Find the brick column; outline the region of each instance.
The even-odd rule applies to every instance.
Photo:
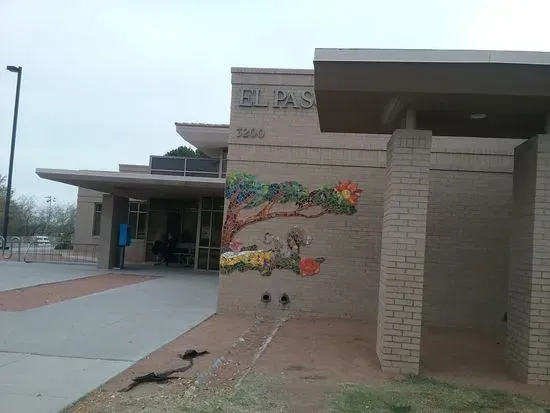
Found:
[[[121,197],[108,194],[104,194],[102,204],[102,212],[100,232],[100,242],[98,254],[98,267],[104,269],[109,269],[116,265],[119,225],[128,222],[128,213],[129,203],[128,198]]]
[[[382,233],[382,251],[381,255],[377,339],[377,353],[383,371],[407,374],[415,374],[419,372],[425,249],[426,226],[431,146],[431,132],[408,129],[395,130],[388,144],[387,151],[386,184],[384,196],[384,211]]]
[[[529,140],[515,148],[513,180],[513,191],[514,203],[510,244],[509,303],[508,309],[507,348],[507,365],[516,377],[526,383],[550,385],[550,135],[540,135]]]

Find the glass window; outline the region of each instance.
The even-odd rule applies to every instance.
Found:
[[[102,203],[95,203],[94,206],[93,223],[92,232],[92,236],[100,236],[101,223],[102,209]]]
[[[218,249],[210,249],[209,251],[209,255],[208,270],[213,271],[219,271],[220,255],[220,250]]]
[[[139,239],[145,239],[146,234],[147,218],[147,212],[138,214],[138,219],[136,231],[136,238]]]
[[[213,210],[216,211],[223,211],[224,209],[224,198],[222,197],[217,197],[213,199]]]
[[[213,205],[213,201],[211,197],[203,197],[202,200],[202,210],[211,210]]]
[[[145,239],[147,227],[147,212],[148,210],[146,202],[135,202],[133,201],[129,203],[129,208],[128,225],[129,223],[133,239]]]
[[[200,242],[200,246],[208,247],[210,242],[211,226],[211,211],[203,211],[201,215],[201,219]]]
[[[221,247],[221,238],[223,222],[223,211],[216,211],[212,213],[212,222],[210,234],[210,247]]]
[[[201,270],[207,270],[208,268],[208,248],[200,248],[199,250],[197,268]]]

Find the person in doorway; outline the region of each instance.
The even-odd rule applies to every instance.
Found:
[[[168,232],[164,240],[164,251],[163,249],[164,261],[166,265],[168,265],[170,256],[170,251],[173,251],[175,247],[175,241],[171,233],[172,232]]]
[[[167,265],[166,248],[164,238],[162,230],[159,230],[156,235],[152,248],[152,252],[155,256],[155,261],[154,265],[160,265],[164,260]]]

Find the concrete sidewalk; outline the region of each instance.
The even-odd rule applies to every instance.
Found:
[[[32,263],[28,264],[23,262],[0,260],[0,291],[22,288],[43,284],[63,281],[95,275],[104,274],[108,271],[98,269],[94,266],[84,265],[56,264],[44,263]]]
[[[57,412],[151,352],[177,337],[214,313],[217,303],[218,279],[216,275],[187,273],[181,274],[165,271],[166,276],[152,280],[20,312],[0,312],[0,389],[1,411],[12,413]],[[33,280],[38,284],[59,281],[102,273],[93,267],[50,264],[2,264],[0,266],[0,290],[32,285]],[[149,275],[155,272],[147,269]]]

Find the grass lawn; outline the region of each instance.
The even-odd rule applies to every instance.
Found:
[[[414,412],[431,413],[475,413],[495,412],[506,413],[546,413],[550,412],[550,406],[545,406],[528,398],[500,391],[461,386],[424,378],[411,378],[382,385],[371,386],[363,385],[343,385],[328,397],[327,412],[340,413],[378,412],[383,413],[410,413]],[[269,412],[302,412],[293,408],[294,404],[292,399],[284,399],[280,392],[271,392],[266,382],[261,379],[247,382],[234,394],[217,394],[207,399],[188,401],[181,406],[181,412],[211,413],[218,412],[236,413]]]
[[[385,413],[433,412],[472,413],[493,412],[510,413],[514,412],[543,413],[550,412],[550,406],[545,406],[525,397],[499,391],[460,386],[430,379],[420,378],[411,378],[381,386],[347,385],[337,397],[334,404],[335,412],[342,413],[350,413],[370,411]]]
[[[245,380],[237,391],[222,391],[211,389],[199,390],[191,396],[186,395],[183,388],[168,387],[148,395],[119,394],[114,398],[109,397],[99,403],[86,404],[77,409],[67,409],[68,412],[83,413],[132,413],[136,412],[191,413],[361,413],[367,412],[386,413],[484,413],[492,412],[507,413],[550,413],[550,406],[546,406],[528,398],[500,391],[461,386],[424,378],[412,378],[383,384],[369,385],[326,383],[322,385],[318,382],[292,382],[282,375],[253,375]]]

